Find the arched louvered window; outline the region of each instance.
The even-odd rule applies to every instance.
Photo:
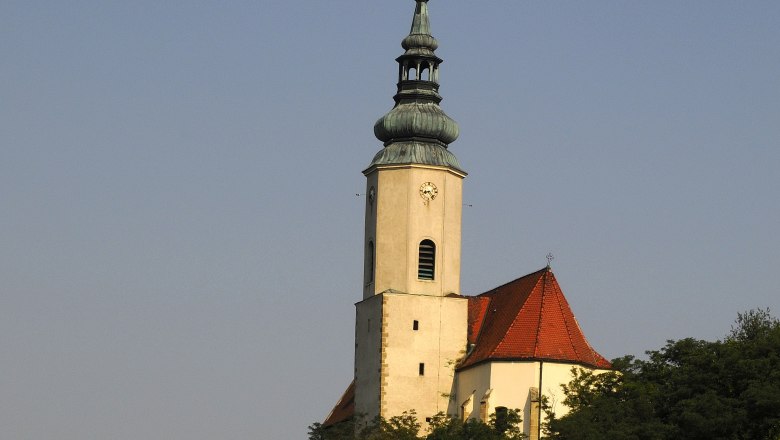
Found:
[[[418,273],[418,279],[425,280],[434,280],[436,252],[436,245],[430,240],[425,239],[421,242],[419,246]]]

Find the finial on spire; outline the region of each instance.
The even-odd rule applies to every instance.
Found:
[[[417,4],[410,33],[411,34],[419,34],[430,35],[430,22],[427,5],[427,0],[416,0]]]
[[[416,0],[417,5],[411,30],[410,34],[430,34],[430,27],[428,11],[427,6],[427,0]]]
[[[551,253],[548,253],[546,257],[547,261],[547,269],[550,269],[551,267],[551,262],[555,259],[554,255],[550,252]]]
[[[430,20],[428,11],[427,0],[416,0],[417,3],[410,32],[408,36],[402,41],[402,47],[407,51],[405,55],[419,55],[436,56],[432,53],[438,48],[438,41],[431,35],[430,26]]]

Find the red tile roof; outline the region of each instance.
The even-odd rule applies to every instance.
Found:
[[[578,364],[596,368],[609,369],[612,365],[591,347],[584,336],[554,275],[548,267],[469,299],[468,341],[475,346],[457,369],[462,369],[490,360],[540,360]]]
[[[477,335],[479,335],[481,327],[484,321],[484,317],[488,309],[490,302],[490,298],[486,296],[470,297],[468,303],[468,344],[475,344]]]
[[[326,419],[322,424],[325,428],[347,420],[353,417],[355,408],[354,396],[355,392],[355,382],[353,381],[349,386]]]

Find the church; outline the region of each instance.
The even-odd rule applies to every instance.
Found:
[[[600,372],[612,368],[609,362],[592,348],[584,336],[550,266],[475,296],[464,295],[460,290],[462,190],[466,173],[448,146],[458,138],[459,126],[440,108],[439,71],[442,60],[434,54],[439,44],[430,31],[428,0],[417,0],[411,30],[401,43],[405,51],[398,59],[398,81],[394,107],[376,122],[373,132],[384,145],[363,172],[366,178],[363,294],[356,306],[354,379],[322,425],[330,426],[360,414],[370,419],[379,416],[389,418],[413,409],[422,420],[441,412],[457,418],[487,420],[490,414],[519,408],[525,434],[538,440],[545,417],[539,403],[543,397],[560,416],[566,412],[561,385],[570,382],[573,367]]]

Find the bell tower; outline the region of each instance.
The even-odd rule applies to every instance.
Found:
[[[448,144],[456,140],[459,132],[457,123],[445,114],[439,106],[442,98],[439,94],[439,67],[442,62],[434,53],[439,43],[430,35],[427,1],[418,1],[410,34],[401,43],[406,52],[396,59],[399,65],[397,93],[394,97],[395,106],[374,125],[374,134],[385,145],[364,172],[367,178],[366,198],[364,299],[390,289],[409,293],[440,296],[460,293],[460,258],[462,195],[462,182],[465,175],[457,159],[448,149]]]
[[[398,81],[394,107],[376,122],[373,132],[384,145],[363,173],[367,179],[366,188],[363,299],[356,306],[355,411],[370,417],[391,417],[412,409],[422,418],[441,412],[454,413],[454,406],[449,397],[452,391],[455,362],[462,356],[466,345],[467,299],[460,297],[460,280],[462,184],[466,174],[447,146],[458,138],[458,125],[440,109],[439,71],[442,60],[434,54],[439,42],[431,35],[427,0],[417,0],[410,33],[402,42],[404,53],[398,57]]]

